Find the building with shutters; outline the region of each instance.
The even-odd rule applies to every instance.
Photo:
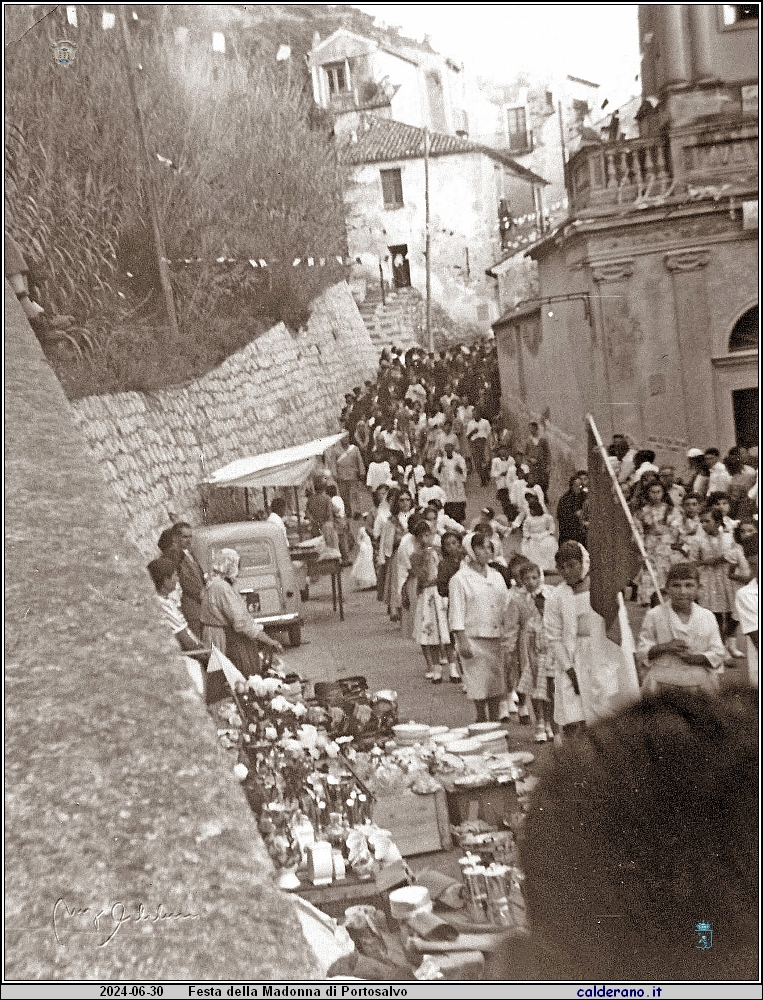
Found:
[[[476,144],[464,138],[433,131],[429,133],[429,181],[432,299],[459,325],[476,333],[488,334],[499,312],[496,284],[485,272],[500,251],[499,208],[502,200],[509,201],[514,211],[531,213],[545,179],[517,163],[505,152]],[[424,129],[366,113],[358,115],[357,127],[339,138],[339,157],[347,169],[345,199],[349,254],[357,259],[368,283],[377,285],[382,279],[391,289],[411,285],[424,295],[426,284],[426,233]]]
[[[504,405],[518,414],[549,412],[549,422],[576,465],[585,462],[584,414],[593,412],[603,437],[627,432],[640,447],[654,448],[660,461],[683,467],[687,448],[758,444],[758,5],[642,5],[638,11],[642,61],[642,102],[637,114],[639,137],[587,144],[572,155],[566,167],[570,216],[526,252],[539,268],[534,292],[495,322]]]

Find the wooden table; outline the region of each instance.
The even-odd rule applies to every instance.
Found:
[[[293,891],[330,915],[342,914],[348,906],[371,901],[389,915],[389,904],[388,895],[391,890],[408,883],[408,876],[403,862],[395,862],[379,872],[376,877],[368,880],[361,880],[349,872],[345,878],[324,886],[315,886],[308,881],[306,873],[298,871],[298,875],[302,880],[300,887]]]
[[[344,609],[341,571],[342,571],[341,557],[330,559],[319,559],[308,562],[308,572],[311,577],[330,575],[331,579],[333,612],[336,612],[339,607],[340,621],[344,621]]]

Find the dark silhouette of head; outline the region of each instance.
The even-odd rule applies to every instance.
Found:
[[[739,687],[713,697],[680,689],[647,698],[556,748],[535,792],[519,843],[536,964],[546,978],[715,980],[757,978],[758,711],[755,690]],[[696,924],[711,923],[719,940],[712,950],[697,948]]]

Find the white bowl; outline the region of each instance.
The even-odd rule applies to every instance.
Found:
[[[478,733],[471,736],[468,738],[476,740],[483,744],[487,744],[495,742],[505,742],[506,738],[506,734],[503,730],[490,732]]]
[[[400,743],[411,745],[412,744],[425,741],[429,737],[430,727],[425,725],[413,723],[406,723],[394,726],[393,731],[396,740]]]
[[[494,722],[483,722],[470,724],[468,727],[468,731],[471,737],[480,734],[484,734],[493,732],[502,728],[501,723],[493,721]]]
[[[473,739],[466,739],[452,742],[447,745],[448,753],[464,756],[478,755],[484,752],[484,745],[477,740]]]
[[[460,728],[458,729],[451,729],[440,735],[434,737],[435,742],[442,745],[448,745],[452,742],[468,738],[468,728]]]

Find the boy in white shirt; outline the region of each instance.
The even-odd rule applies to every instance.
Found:
[[[648,672],[642,683],[642,691],[657,694],[662,687],[687,687],[715,692],[718,688],[718,675],[722,672],[726,652],[714,614],[696,603],[699,590],[699,571],[693,563],[684,562],[672,565],[667,573],[666,589],[669,602],[648,610],[644,618],[638,644],[638,654],[649,667]]]
[[[516,515],[512,509],[509,490],[517,475],[515,462],[506,444],[500,444],[497,450],[497,455],[492,459],[490,474],[496,489],[496,496],[507,518],[511,519]]]
[[[481,484],[485,486],[489,482],[490,474],[490,462],[489,458],[492,429],[490,423],[483,415],[480,410],[476,408],[474,418],[467,423],[466,430],[466,435],[471,444],[472,456],[474,466],[480,477]]]
[[[372,460],[368,467],[366,479],[366,485],[372,493],[381,486],[389,482],[391,478],[391,470],[389,462],[383,459],[379,453],[374,453]]]
[[[447,499],[447,496],[445,492],[431,473],[427,473],[424,477],[424,485],[419,491],[419,502],[420,506],[425,507],[431,500],[436,499],[440,501],[443,506]]]

